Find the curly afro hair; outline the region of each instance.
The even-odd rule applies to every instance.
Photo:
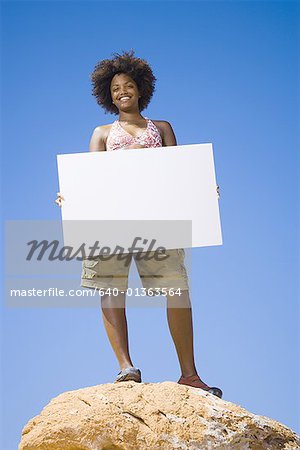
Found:
[[[106,113],[118,114],[118,108],[112,103],[112,99],[110,91],[110,87],[112,79],[117,73],[124,73],[130,76],[136,83],[140,94],[139,105],[140,111],[144,110],[148,105],[155,90],[155,85],[156,79],[149,64],[144,60],[134,56],[134,49],[127,52],[123,51],[123,54],[113,53],[113,58],[100,61],[95,67],[91,75],[92,85],[93,86],[92,93],[96,98],[98,104],[103,107]]]

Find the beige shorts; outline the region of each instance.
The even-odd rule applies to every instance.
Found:
[[[165,254],[169,257],[162,261],[153,258],[148,260],[143,259],[139,260],[136,257],[136,253],[128,254],[131,260],[134,258],[136,263],[137,269],[141,279],[144,289],[152,289],[159,288],[189,290],[187,270],[184,263],[185,253],[184,249],[172,249],[166,250]],[[124,260],[118,260],[117,255],[113,255],[109,260],[100,260],[99,256],[95,258],[88,259],[84,259],[82,263],[81,286],[83,287],[103,289],[112,288],[116,288],[121,291],[126,291],[128,287],[128,276],[130,264],[126,264]],[[147,252],[147,256],[153,256],[155,252]],[[146,255],[145,251],[142,255]]]

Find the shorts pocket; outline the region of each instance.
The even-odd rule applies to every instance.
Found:
[[[82,263],[82,273],[81,277],[84,279],[91,279],[97,276],[97,271],[92,269],[95,269],[99,262],[99,260],[88,259],[84,259]]]
[[[94,268],[99,262],[99,260],[89,259],[84,259],[83,262],[83,267],[88,268]]]

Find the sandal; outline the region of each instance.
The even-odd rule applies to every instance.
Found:
[[[141,382],[141,373],[140,369],[133,367],[127,367],[127,368],[119,372],[115,381],[116,382],[126,381],[130,381]]]
[[[211,393],[211,394],[215,395],[220,398],[222,398],[223,392],[222,394],[222,390],[216,387],[211,387],[204,383],[198,375],[194,375],[187,377],[182,377],[182,375],[177,383],[187,385],[193,387],[200,388]]]

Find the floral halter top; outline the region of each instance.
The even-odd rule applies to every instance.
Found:
[[[127,132],[120,124],[119,120],[117,120],[112,124],[106,143],[106,147],[107,151],[117,150],[133,144],[139,144],[149,148],[154,147],[162,147],[162,139],[158,129],[153,122],[149,119],[145,117],[147,121],[147,127],[141,134],[136,137]]]

